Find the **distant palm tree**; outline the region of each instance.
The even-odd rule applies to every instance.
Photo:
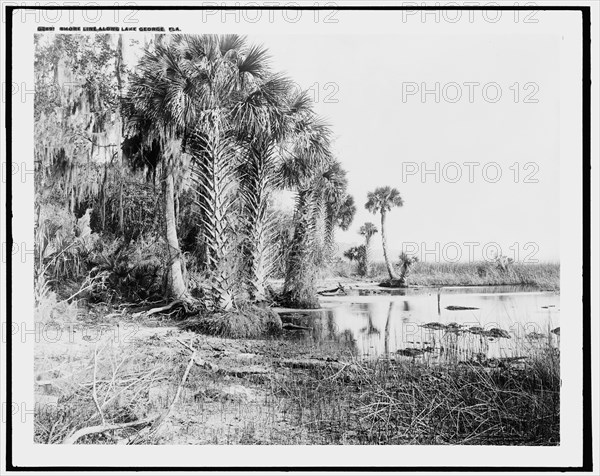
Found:
[[[372,236],[378,232],[377,228],[372,222],[367,222],[363,225],[362,225],[359,231],[360,234],[365,237],[365,241],[364,264],[363,262],[364,272],[365,276],[370,276],[371,250],[370,243]]]
[[[399,258],[400,280],[402,284],[406,284],[410,271],[414,264],[418,262],[418,256],[410,256],[403,251],[400,255]]]
[[[365,204],[365,208],[372,213],[375,214],[379,212],[381,215],[381,224],[382,244],[386,266],[391,280],[399,279],[394,271],[389,259],[387,248],[387,244],[385,226],[387,212],[388,212],[394,207],[399,207],[403,206],[403,200],[398,189],[387,186],[385,187],[379,187],[373,192],[369,192],[367,198],[367,203]]]
[[[359,263],[359,269],[364,253],[364,245],[360,245],[362,246],[355,246],[350,248],[343,252],[343,256],[349,260],[350,262],[354,262],[355,261]]]

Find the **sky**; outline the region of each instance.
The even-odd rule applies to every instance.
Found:
[[[314,109],[329,122],[334,134],[334,152],[347,172],[350,193],[356,199],[357,213],[349,231],[337,230],[338,252],[363,242],[357,230],[368,220],[380,227],[380,217],[364,209],[367,193],[382,185],[399,189],[405,205],[388,213],[386,228],[390,253],[394,260],[403,249],[424,261],[478,261],[502,254],[522,262],[559,261],[559,38],[546,35],[509,35],[480,34],[475,42],[472,35],[378,35],[357,33],[350,35],[315,35],[299,34],[247,35],[250,44],[263,44],[270,52],[272,70],[286,73],[302,89],[307,89],[314,101]],[[280,206],[290,209],[294,203],[290,193],[279,194]],[[381,246],[373,246],[374,259],[383,259]],[[140,49],[132,47],[128,55]],[[380,233],[374,240],[380,244]]]
[[[550,36],[482,35],[474,42],[472,36],[439,36],[357,35],[250,35],[248,41],[264,44],[271,52],[273,69],[287,73],[300,87],[309,89],[315,100],[315,109],[331,126],[335,135],[334,151],[348,173],[349,190],[358,205],[353,226],[346,232],[338,230],[336,237],[342,248],[363,242],[357,230],[367,220],[379,225],[379,216],[371,215],[364,207],[368,192],[385,185],[396,187],[404,198],[404,207],[390,211],[387,221],[388,243],[394,259],[403,248],[426,261],[462,261],[492,258],[497,251],[521,261],[558,261],[559,257],[559,55],[558,39]],[[375,246],[375,258],[381,257],[380,246]],[[422,96],[422,90],[433,91]]]

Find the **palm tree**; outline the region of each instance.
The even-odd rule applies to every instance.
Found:
[[[364,264],[365,248],[365,245],[355,246],[348,249],[342,254],[351,262],[356,261],[358,265],[358,272],[360,275],[364,274]]]
[[[244,142],[246,153],[238,171],[240,176],[240,190],[243,201],[246,226],[246,237],[245,248],[246,284],[250,295],[256,302],[265,299],[265,283],[275,264],[273,248],[275,244],[270,238],[273,232],[273,220],[268,204],[274,190],[282,186],[277,174],[281,161],[280,147],[291,132],[293,118],[298,112],[299,105],[291,95],[292,83],[286,78],[275,74],[256,88],[245,100],[236,106],[234,113],[238,126],[240,139]]]
[[[343,229],[347,229],[350,225],[356,210],[353,197],[346,194],[347,184],[346,172],[339,161],[334,160],[317,179],[314,184],[315,192],[315,197],[313,208],[316,238],[318,242],[317,248],[320,254],[320,264],[328,265],[333,255],[335,239],[335,229],[338,225]]]
[[[181,82],[184,89],[193,93],[193,102],[197,105],[196,114],[189,116],[187,142],[186,146],[193,158],[192,177],[196,194],[196,203],[201,211],[199,215],[206,253],[207,268],[211,275],[210,294],[211,306],[216,309],[229,310],[233,305],[233,277],[230,263],[233,243],[240,233],[234,229],[230,214],[234,203],[234,191],[237,187],[235,170],[247,155],[240,138],[256,135],[257,130],[273,125],[264,123],[266,113],[256,113],[264,104],[257,105],[253,100],[263,98],[276,87],[264,87],[271,75],[267,67],[267,52],[263,47],[247,46],[245,38],[235,35],[218,36],[214,35],[188,36],[174,36],[173,45],[180,57],[173,69],[183,71],[186,76]],[[184,104],[188,100],[184,93],[178,97]]]
[[[288,188],[297,191],[294,215],[295,229],[287,259],[286,271],[283,292],[284,301],[290,306],[311,308],[318,307],[315,284],[315,249],[314,244],[316,236],[315,207],[323,197],[318,186],[323,174],[332,163],[330,148],[331,131],[327,125],[309,111],[296,121],[294,139],[291,151],[282,164],[280,172],[284,185]]]
[[[410,256],[403,251],[399,256],[400,280],[402,284],[406,284],[409,274],[413,265],[418,262],[418,256]]]
[[[361,256],[361,252],[360,247],[354,246],[344,251],[343,255],[351,262],[355,261],[359,261],[359,260]]]
[[[403,200],[398,189],[387,186],[376,188],[374,192],[369,192],[367,198],[365,208],[373,214],[381,213],[381,229],[383,252],[387,270],[391,280],[398,279],[390,262],[388,255],[385,225],[387,213],[394,207],[399,207],[403,206]]]
[[[360,234],[365,237],[365,241],[364,248],[365,246],[364,260],[363,267],[365,276],[370,276],[371,250],[370,243],[372,236],[378,232],[377,228],[372,222],[367,222],[363,225],[362,225],[359,231]]]
[[[189,295],[183,276],[181,252],[177,235],[175,215],[175,188],[174,177],[177,169],[181,167],[183,152],[183,141],[188,139],[190,125],[197,120],[199,112],[196,97],[195,84],[188,71],[181,67],[183,52],[174,47],[172,43],[159,42],[147,46],[145,51],[132,78],[124,107],[127,120],[126,131],[129,141],[138,144],[134,149],[123,148],[123,152],[131,157],[150,162],[153,157],[162,167],[161,179],[166,245],[169,271],[168,275],[167,294],[176,299],[190,300]]]

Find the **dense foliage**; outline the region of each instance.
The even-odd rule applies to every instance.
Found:
[[[348,229],[356,209],[353,198],[347,194],[345,172],[331,151],[331,129],[315,113],[308,95],[297,91],[291,78],[270,69],[268,50],[236,35],[157,36],[142,48],[133,42],[126,45],[121,35],[59,35],[36,37],[35,153],[36,157],[36,265],[38,288],[72,299],[74,295],[92,301],[177,299],[204,313],[229,312],[246,302],[257,302],[274,298],[266,280],[277,276],[285,279],[282,300],[291,305],[312,307],[316,304],[315,281],[316,271],[331,265],[335,228]],[[273,195],[283,189],[297,194],[293,213],[279,209]]]

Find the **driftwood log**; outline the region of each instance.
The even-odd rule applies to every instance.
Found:
[[[318,291],[317,294],[324,296],[346,295],[347,295],[347,293],[344,287],[341,283],[338,283],[338,285],[336,288]]]

